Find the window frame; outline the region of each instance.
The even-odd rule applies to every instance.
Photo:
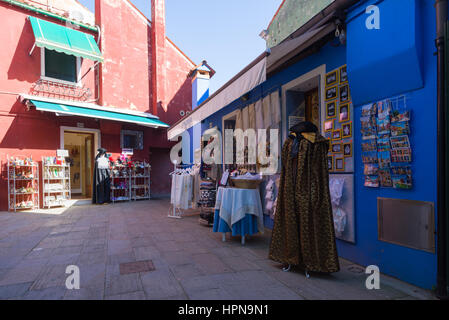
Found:
[[[135,130],[128,130],[122,129],[120,135],[120,145],[122,149],[126,148],[130,148],[124,146],[125,141],[124,136],[127,135],[134,135],[136,136],[136,140],[138,147],[136,148],[131,148],[134,150],[144,150],[144,133],[143,131]]]
[[[47,76],[46,77],[45,70],[45,52],[46,48],[42,46],[41,51],[41,75],[40,79],[50,81],[67,85],[70,85],[80,87],[83,85],[80,81],[81,73],[81,57],[75,57],[76,59],[76,82],[73,82],[59,79]]]

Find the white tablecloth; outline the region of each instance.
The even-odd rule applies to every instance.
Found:
[[[233,225],[244,218],[248,214],[255,215],[257,218],[259,233],[264,233],[263,213],[259,190],[257,189],[248,189],[226,188],[220,187],[217,192],[215,209],[219,211],[219,215],[228,225],[231,230]]]

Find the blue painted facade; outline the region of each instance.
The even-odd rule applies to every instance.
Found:
[[[250,92],[248,102],[238,99],[203,121],[201,130],[203,132],[211,126],[217,126],[222,133],[222,117],[238,108],[242,108],[281,88],[285,84],[324,64],[327,73],[347,63],[349,80],[354,107],[354,115],[353,128],[355,222],[356,243],[352,244],[337,240],[339,256],[362,265],[377,265],[382,272],[418,286],[430,289],[436,285],[437,254],[426,252],[384,242],[378,240],[377,205],[377,197],[426,201],[434,202],[436,216],[437,186],[436,157],[437,151],[436,120],[437,65],[434,42],[436,25],[433,1],[421,0],[390,0],[376,1],[362,1],[360,5],[349,9],[347,17],[347,45],[335,46],[336,41],[326,44],[316,53],[275,74]],[[408,107],[412,112],[411,128],[412,132],[410,137],[413,153],[413,189],[409,191],[383,188],[371,189],[363,187],[364,178],[361,151],[360,118],[362,105],[398,95],[406,95]],[[366,16],[365,9],[368,4],[376,4],[380,9],[380,30],[368,30],[365,26]],[[265,217],[265,225],[271,228],[273,223],[269,217]]]

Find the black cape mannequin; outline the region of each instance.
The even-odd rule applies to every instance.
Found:
[[[111,179],[110,177],[111,173],[109,167],[109,160],[106,155],[107,149],[100,148],[95,159],[94,171],[93,180],[93,193],[92,204],[102,204],[110,202],[111,186]]]

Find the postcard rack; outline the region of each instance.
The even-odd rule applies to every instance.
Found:
[[[18,157],[10,158],[8,157],[7,162],[8,184],[8,210],[11,211],[17,212],[17,210],[38,209],[40,205],[39,200],[39,170],[38,163],[33,161],[31,157],[23,159],[19,159]]]
[[[70,166],[63,157],[42,157],[42,167],[43,207],[45,208],[66,206],[66,201],[71,199],[70,174]]]

